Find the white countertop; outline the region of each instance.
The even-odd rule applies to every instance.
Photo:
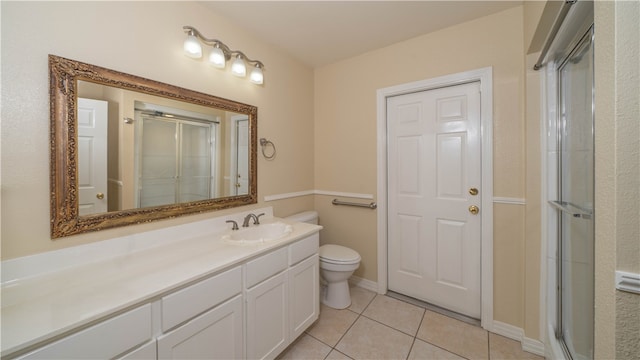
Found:
[[[253,245],[235,245],[220,239],[227,232],[226,227],[195,236],[169,242],[158,246],[141,249],[111,257],[62,269],[52,269],[48,272],[22,278],[3,280],[1,295],[2,356],[12,353],[136,305],[150,301],[181,286],[231,267],[253,257],[303,238],[320,230],[321,226],[294,222],[284,219],[264,217],[261,222],[281,221],[293,225],[293,230],[289,235],[279,239]]]

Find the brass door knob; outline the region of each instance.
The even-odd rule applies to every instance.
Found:
[[[469,194],[473,195],[471,196],[476,196],[478,193],[478,189],[476,188],[470,188],[469,190]]]
[[[98,199],[102,199],[104,198],[104,194],[102,193],[97,193],[96,196]]]
[[[240,183],[236,183],[236,185],[234,185],[238,188],[242,186],[241,185]]]
[[[475,205],[471,205],[469,208],[469,212],[473,214],[473,215],[477,215],[479,212],[479,208]]]

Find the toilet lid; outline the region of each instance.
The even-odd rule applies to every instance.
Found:
[[[355,263],[361,261],[360,255],[355,251],[349,248],[343,246],[331,244],[327,244],[320,247],[319,251],[319,255],[321,260],[332,263]]]

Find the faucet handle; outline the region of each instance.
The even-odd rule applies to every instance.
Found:
[[[238,230],[239,228],[237,222],[233,220],[227,220],[226,223],[233,223],[232,230]]]
[[[258,215],[255,218],[254,225],[258,225],[260,224],[259,219],[260,217],[265,215],[265,213],[262,213]]]

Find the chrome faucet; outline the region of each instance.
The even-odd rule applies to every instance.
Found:
[[[260,224],[259,219],[262,216],[266,214],[262,213],[258,215],[251,213],[250,213],[245,217],[243,222],[242,227],[249,227],[249,221],[252,219],[254,219],[253,225],[258,225]]]
[[[233,220],[227,220],[226,223],[230,223],[234,224],[232,226],[232,230],[238,230],[239,228],[237,222]]]

